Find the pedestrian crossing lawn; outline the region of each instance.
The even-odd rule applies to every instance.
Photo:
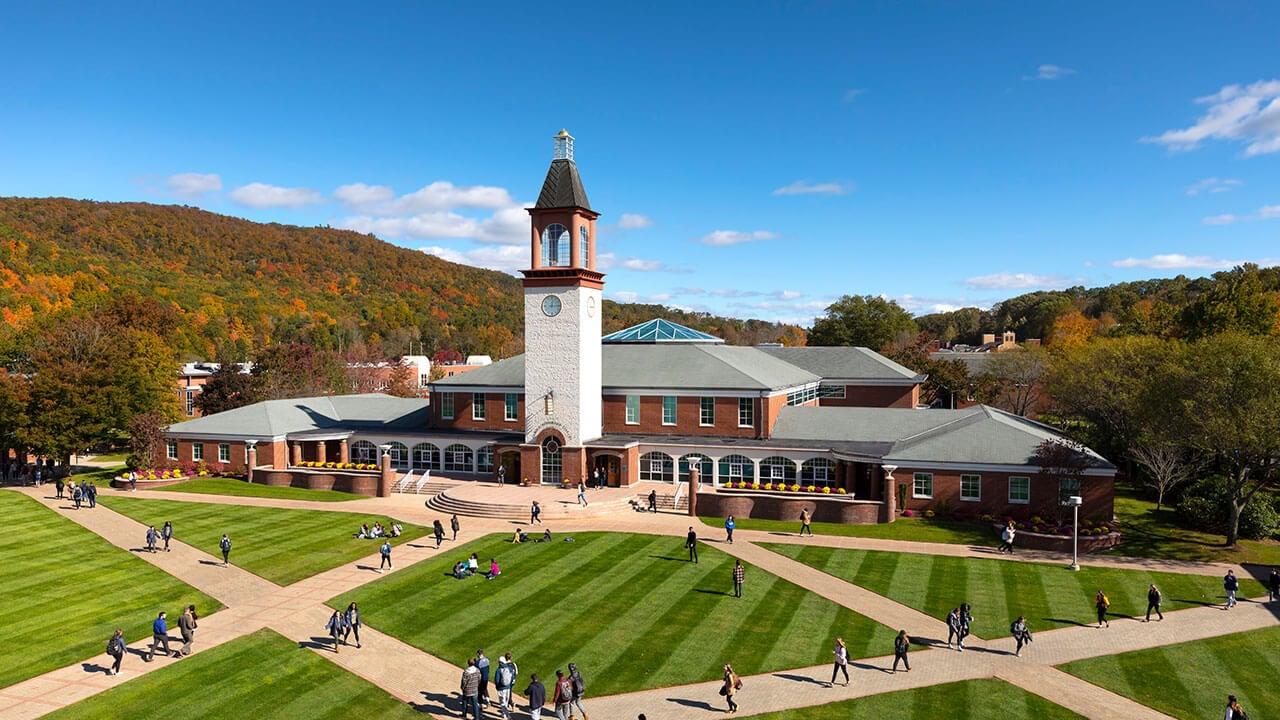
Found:
[[[203,616],[222,608],[219,602],[54,512],[33,499],[16,492],[0,491],[0,514],[6,521],[0,540],[0,688],[80,661],[108,662],[103,648],[116,627],[124,628],[127,641],[150,637],[151,622],[162,609],[175,619],[186,605],[194,604]],[[101,511],[85,509],[81,513]]]
[[[396,699],[382,689],[270,630],[262,630],[207,650],[143,676],[130,679],[141,663],[133,654],[125,658],[121,677],[130,681],[45,716],[49,720],[78,720],[128,718],[170,718],[186,720],[237,718],[295,718],[313,720],[364,718],[390,720],[426,717],[407,704]]]
[[[701,547],[701,564],[688,563],[683,538],[619,533],[578,533],[571,542],[509,544],[509,537],[487,536],[390,575],[329,602],[336,609],[358,600],[365,623],[461,667],[481,648],[491,657],[510,651],[520,668],[520,690],[534,671],[543,679],[554,678],[554,671],[574,661],[586,677],[588,697],[717,679],[727,661],[745,675],[829,663],[834,636],[845,637],[851,657],[891,654],[895,631],[761,570],[747,566],[743,599],[732,597],[732,557],[710,547]],[[464,558],[476,551],[485,569],[491,556],[498,558],[503,574],[491,582],[481,575],[458,581],[449,574],[453,563]]]
[[[1009,625],[1018,615],[1024,615],[1033,632],[1067,626],[1096,623],[1095,592],[1101,588],[1111,601],[1110,616],[1145,617],[1149,583],[1154,583],[1163,591],[1163,611],[1226,602],[1221,577],[1086,566],[1074,573],[1064,565],[847,549],[791,544],[765,544],[761,546],[913,608],[944,622],[949,611],[964,602],[971,604],[974,621],[971,632],[985,639],[1010,636]],[[1261,583],[1242,577],[1239,597],[1254,597],[1266,593]],[[945,639],[946,626],[940,625],[931,629]],[[907,629],[910,634],[927,634],[927,629]]]
[[[750,716],[755,720],[846,720],[850,718],[891,718],[895,720],[1007,720],[1015,719],[1066,720],[1084,717],[1013,685],[997,679],[980,679],[929,686],[917,689],[892,692],[818,706],[801,708]],[[745,690],[734,699],[739,703],[741,713],[750,713],[750,695]]]
[[[1177,718],[1195,719],[1221,717],[1228,694],[1235,694],[1251,717],[1272,717],[1277,704],[1275,682],[1280,675],[1280,625],[1263,629],[1138,651],[1077,661],[1062,665],[1059,669]]]
[[[356,539],[352,536],[362,524],[389,523],[387,516],[350,512],[286,509],[209,503],[108,496],[99,496],[99,503],[142,523],[160,528],[166,520],[174,523],[175,538],[222,560],[218,544],[223,532],[233,541],[230,563],[280,585],[286,585],[378,552],[381,540]],[[405,523],[402,536],[389,540],[395,546],[426,534],[427,528]],[[145,547],[145,539],[140,531],[136,547]]]

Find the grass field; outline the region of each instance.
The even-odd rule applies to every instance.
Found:
[[[377,552],[380,542],[376,540],[359,540],[352,537],[362,523],[389,522],[385,516],[340,512],[281,509],[247,506],[101,495],[98,502],[141,522],[159,527],[166,521],[173,521],[176,539],[220,558],[218,543],[224,532],[233,540],[232,563],[275,583],[285,585]],[[428,528],[405,524],[403,536],[390,540],[394,546],[428,533]],[[140,535],[137,542],[142,546],[145,539]]]
[[[1224,536],[1186,529],[1179,525],[1175,510],[1164,506],[1157,512],[1154,502],[1143,499],[1138,490],[1118,484],[1115,496],[1115,512],[1121,523],[1122,545],[1106,554],[1159,558],[1165,557],[1216,562],[1280,565],[1280,541],[1240,540],[1237,548],[1224,547]]]
[[[1068,720],[1082,716],[1008,683],[994,678],[936,685],[913,690],[888,693],[812,707],[750,716],[755,720],[846,720],[850,718],[886,718],[912,720],[1004,720],[1019,718],[1041,720]],[[735,698],[744,712],[750,713],[750,695],[745,692]]]
[[[198,494],[301,500],[325,502],[341,502],[362,499],[363,496],[337,491],[263,485],[230,478],[198,478],[176,484],[155,489],[159,491],[184,492]]]
[[[262,630],[203,652],[48,715],[48,720],[75,720],[129,718],[170,718],[186,720],[236,718],[305,718],[309,720],[344,720],[355,717],[396,720],[425,717],[408,705],[387,694],[384,690],[269,630]],[[127,656],[122,667],[122,677],[127,678],[137,657]]]
[[[330,600],[335,609],[357,600],[367,623],[460,666],[481,647],[492,656],[511,651],[525,674],[535,672],[546,678],[572,660],[585,672],[592,696],[716,679],[724,662],[732,662],[744,675],[829,662],[832,639],[841,634],[848,641],[851,658],[891,653],[894,631],[765,572],[749,568],[742,600],[732,596],[732,558],[710,547],[701,548],[701,564],[688,564],[682,538],[582,532],[573,536],[576,541],[511,545],[506,537],[490,536],[451,549],[447,554],[377,580],[349,595]],[[497,557],[504,573],[492,582],[480,576],[457,581],[448,574],[453,563],[475,551],[486,569],[489,556]]]
[[[195,604],[203,616],[221,608],[220,603],[19,493],[0,491],[0,515],[5,518],[4,532],[0,536],[0,662],[0,687],[87,659],[103,662],[105,643],[116,627],[123,627],[128,641],[150,636],[150,624],[160,610],[166,610],[175,619],[186,604]]]
[[[975,522],[961,522],[914,517],[898,519],[892,523],[861,525],[848,525],[836,523],[814,523],[810,526],[815,534],[824,535],[972,545],[996,547],[1000,544],[999,538],[991,526]],[[736,529],[755,530],[779,533],[797,534],[800,527],[799,521],[752,519],[735,519]],[[707,526],[723,531],[724,519],[704,517],[700,520]]]
[[[1163,593],[1165,611],[1226,601],[1220,578],[1084,566],[1076,573],[1062,565],[842,549],[786,544],[766,544],[762,546],[938,618],[940,624],[933,630],[945,636],[943,621],[950,610],[965,601],[971,604],[974,617],[973,632],[981,638],[1007,637],[1010,621],[1023,614],[1033,631],[1097,622],[1093,602],[1095,591],[1101,587],[1111,601],[1111,616],[1143,616],[1148,585],[1154,581]],[[1241,577],[1240,598],[1266,594],[1261,582]],[[923,629],[906,628],[913,635]]]
[[[1064,671],[1177,718],[1195,719],[1222,717],[1227,694],[1235,694],[1251,717],[1273,717],[1276,706],[1275,679],[1280,676],[1280,627],[1271,627],[1248,633],[1227,635],[1205,640],[1077,661],[1059,667]]]

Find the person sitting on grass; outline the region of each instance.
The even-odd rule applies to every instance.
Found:
[[[380,522],[375,522],[372,532],[372,537],[376,538],[383,537],[385,533],[384,529]]]
[[[491,558],[489,571],[486,575],[486,580],[491,580],[499,576],[501,573],[499,566],[495,558]]]
[[[549,528],[544,530],[544,533],[542,538],[537,541],[539,542],[552,542],[552,533]]]
[[[354,535],[355,538],[360,539],[367,539],[370,537],[369,533],[369,529],[367,524],[362,524],[361,528]]]
[[[511,542],[513,544],[518,544],[522,542],[527,538],[527,534],[524,533],[521,528],[517,528],[514,532]]]
[[[476,553],[472,553],[468,560],[468,570],[469,574],[473,575],[478,573],[478,559]]]
[[[402,525],[393,522],[390,526],[390,536],[394,538],[395,537],[399,537],[403,532]]]
[[[464,561],[460,561],[453,567],[453,576],[457,579],[465,579],[469,574],[466,562]]]

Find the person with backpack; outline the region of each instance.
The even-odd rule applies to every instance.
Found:
[[[538,675],[535,673],[531,675],[531,680],[524,692],[529,704],[529,711],[531,720],[541,720],[541,714],[546,701],[546,690],[544,685],[540,681]]]
[[[564,674],[562,670],[558,669],[555,671],[556,677],[556,681],[554,689],[553,704],[557,717],[561,720],[568,720],[571,709],[571,704],[573,697],[572,683]]]
[[[224,559],[223,564],[224,567],[228,566],[229,558],[229,553],[231,552],[232,544],[227,534],[224,533],[219,543],[219,547],[222,553]]]
[[[578,670],[576,664],[571,661],[568,665],[570,673],[569,677],[571,686],[573,692],[572,699],[572,704],[576,706],[581,715],[583,720],[587,720],[588,716],[580,701],[585,693],[585,683],[583,677]]]
[[[728,705],[727,713],[736,713],[738,709],[738,705],[734,698],[737,691],[741,689],[742,685],[741,680],[729,663],[724,664],[724,677],[723,684],[720,690],[720,694],[725,697]]]
[[[1224,590],[1226,591],[1227,599],[1225,610],[1229,610],[1237,604],[1236,594],[1239,586],[1237,577],[1235,576],[1234,570],[1229,569],[1223,579]]]
[[[444,529],[440,520],[436,519],[433,523],[433,531],[436,543],[436,547],[438,550],[441,546],[444,538]]]
[[[1007,552],[1013,555],[1013,544],[1016,533],[1014,522],[1011,520],[1003,530],[1001,535],[1002,543],[997,552]]]
[[[514,661],[510,652],[504,654],[504,662],[510,667],[512,674],[512,685],[514,686],[515,679],[519,674],[518,664]],[[508,704],[509,709],[514,710],[514,702],[509,699]]]
[[[384,542],[380,548],[380,557],[381,555],[380,565],[376,572],[382,573],[384,568],[393,569],[391,561],[391,554],[392,548],[388,540],[384,540]]]
[[[1106,617],[1110,602],[1105,593],[1100,589],[1098,589],[1095,598],[1095,607],[1097,612],[1098,628],[1109,627],[1109,622]]]
[[[83,496],[81,488],[77,485],[73,485],[71,493],[74,509],[78,510],[80,509]]]
[[[963,640],[970,634],[970,630],[973,619],[970,609],[969,603],[962,603],[959,610],[959,616],[960,626],[958,634],[958,647],[959,651],[964,651]]]
[[[122,633],[122,629],[117,628],[112,636],[108,641],[106,647],[106,653],[113,658],[113,663],[109,673],[114,676],[118,676],[120,671],[123,657],[126,651],[126,645]]]
[[[811,518],[809,511],[805,507],[801,512],[800,518],[801,526],[799,535],[803,537],[807,530],[811,537],[814,535],[810,526]]]
[[[504,720],[509,720],[510,714],[511,691],[515,680],[515,672],[514,665],[509,661],[509,652],[507,658],[500,657],[497,669],[494,675],[494,686],[497,691],[497,697],[500,714]]]
[[[911,671],[907,657],[910,643],[910,639],[903,628],[895,638],[894,644],[895,658],[891,673],[896,673],[899,661],[903,663],[906,673]]]
[[[1011,633],[1015,639],[1017,644],[1015,652],[1015,656],[1020,656],[1021,649],[1032,641],[1032,637],[1028,627],[1026,624],[1024,616],[1019,616],[1010,626]]]
[[[85,486],[84,490],[90,509],[96,508],[96,500],[97,492],[96,485],[85,480]]]
[[[166,521],[163,526],[160,532],[160,536],[164,543],[164,548],[165,552],[170,552],[170,542],[173,536],[173,527],[171,521]]]
[[[1161,592],[1153,582],[1149,587],[1148,596],[1148,605],[1144,622],[1149,622],[1152,610],[1155,610],[1158,616],[1158,621],[1163,621],[1163,616],[1161,610],[1162,596]]]
[[[479,703],[483,706],[487,707],[489,705],[488,690],[491,663],[489,658],[485,656],[483,649],[476,650],[475,667],[480,673],[480,679],[478,691]]]

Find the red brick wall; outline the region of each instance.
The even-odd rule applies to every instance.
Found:
[[[524,428],[525,399],[523,393],[517,395],[517,419],[512,421],[505,420],[505,401],[506,393],[485,393],[485,419],[481,421],[473,420],[473,393],[453,392],[454,416],[451,420],[440,416],[441,405],[437,398],[431,404],[431,423],[433,427],[445,429],[468,430],[482,430],[512,432],[523,432]]]
[[[219,463],[218,453],[219,445],[226,442],[230,447],[230,461],[223,464],[230,466],[243,466],[247,464],[245,447],[243,441],[231,441],[203,439],[178,439],[178,457],[176,461],[181,463],[196,462],[192,459],[193,445],[202,442],[204,454],[203,461],[207,464]],[[259,451],[258,459],[261,464],[263,444],[258,445]],[[172,462],[165,453],[161,458]],[[161,451],[167,453],[166,449]]]
[[[1059,507],[1057,482],[1043,477],[1037,472],[1013,472],[1009,473],[944,471],[924,469],[918,471],[933,473],[933,498],[912,498],[912,490],[915,468],[899,468],[893,473],[896,483],[907,485],[905,508],[918,513],[930,509],[937,510],[940,502],[945,500],[951,512],[959,511],[971,515],[990,514],[997,517],[1008,515],[1020,520],[1027,520],[1036,515],[1048,519],[1060,516],[1070,517],[1071,509]],[[1080,509],[1081,520],[1109,520],[1113,517],[1114,507],[1113,499],[1114,483],[1111,477],[1088,477],[1083,481],[1081,490],[1084,503]],[[1010,476],[1030,477],[1030,503],[1009,503],[1008,498],[1008,480]],[[960,474],[976,474],[981,476],[981,500],[975,501],[960,500]]]
[[[375,472],[359,473],[349,473],[336,471],[276,470],[267,470],[255,474],[255,480],[267,485],[278,486],[288,486],[319,490],[335,490],[359,495],[374,496],[378,494],[379,473]]]
[[[919,400],[919,386],[914,384],[909,386],[869,386],[847,385],[845,398],[823,398],[820,403],[823,406],[883,407],[888,408],[915,408]]]
[[[762,420],[759,398],[754,399],[753,425],[749,427],[738,427],[738,397],[715,397],[715,422],[713,426],[701,426],[701,406],[699,397],[678,396],[676,402],[676,425],[662,425],[662,396],[640,395],[640,422],[636,424],[626,424],[626,398],[622,395],[608,395],[603,397],[602,410],[603,431],[607,433],[650,434],[678,434],[741,437],[757,437],[763,435],[759,430]]]
[[[696,505],[697,515],[704,517],[726,517],[731,513],[737,518],[757,518],[795,521],[798,530],[801,509],[808,509],[812,515],[813,521],[849,524],[874,524],[878,522],[881,503],[844,500],[827,500],[815,498],[791,498],[761,494],[717,493],[698,493]]]

